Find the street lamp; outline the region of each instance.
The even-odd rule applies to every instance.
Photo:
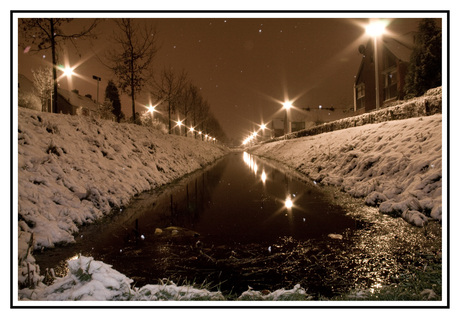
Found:
[[[384,21],[380,20],[376,20],[376,21],[370,23],[366,28],[366,33],[374,38],[374,56],[375,76],[375,80],[376,102],[376,109],[380,108],[379,85],[378,57],[377,38],[386,32],[385,31],[386,24]]]
[[[153,126],[154,116],[154,112],[158,112],[156,110],[156,106],[159,104],[155,105],[149,104],[151,105],[147,106],[147,112],[151,114],[151,122]]]
[[[101,78],[95,75],[94,75],[91,77],[97,81],[97,88],[96,103],[98,104],[99,87],[99,83],[101,80]]]
[[[182,124],[182,120],[178,119],[177,123],[176,121],[178,128],[179,126],[179,136],[181,136],[181,127],[183,123]]]
[[[53,88],[50,98],[51,112],[56,112],[57,114],[57,86],[60,79],[65,76],[70,84],[71,84],[71,80],[73,75],[75,75],[76,74],[72,71],[77,67],[70,67],[69,65],[65,66],[60,65],[53,69],[57,69],[62,70],[63,74],[57,78],[53,79],[52,78]],[[54,96],[54,101],[53,99]]]
[[[288,101],[287,101],[283,103],[283,107],[286,111],[285,116],[285,128],[288,128],[284,131],[287,131],[287,133],[291,133],[291,123],[292,122],[288,121],[288,114],[289,110],[293,107],[292,102]]]
[[[69,78],[74,74],[73,69],[75,69],[68,66],[67,66],[63,69],[62,70],[63,72],[65,77]]]

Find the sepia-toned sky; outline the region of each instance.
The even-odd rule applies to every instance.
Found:
[[[240,142],[261,122],[267,122],[274,117],[282,117],[280,110],[285,100],[292,100],[295,107],[333,107],[337,110],[353,107],[353,82],[362,58],[358,50],[359,45],[365,44],[368,40],[364,27],[368,22],[368,18],[328,18],[304,17],[300,14],[263,16],[257,15],[237,17],[221,13],[216,17],[172,18],[168,16],[162,17],[138,19],[137,23],[156,25],[159,48],[152,67],[156,75],[165,66],[172,66],[178,70],[184,69],[193,83],[201,90],[201,94],[210,104],[211,110],[228,136]],[[63,55],[71,66],[78,65],[71,83],[64,79],[60,80],[60,87],[67,89],[77,89],[81,95],[90,94],[95,98],[97,88],[92,76],[96,75],[102,78],[99,88],[99,101],[103,98],[108,79],[115,79],[113,74],[95,56],[103,57],[105,51],[113,46],[110,38],[116,30],[112,17],[105,18],[96,29],[97,39],[77,41],[78,50],[68,42]],[[32,80],[31,70],[50,62],[51,52],[31,53],[18,49],[18,71]],[[389,19],[388,31],[398,35],[417,30],[419,18]],[[90,19],[81,18],[77,18],[68,25],[69,30],[78,30],[89,23]],[[128,117],[132,115],[130,102],[127,96],[121,94],[123,111]],[[136,110],[143,111],[141,104],[147,104],[149,97],[146,93],[138,99]]]

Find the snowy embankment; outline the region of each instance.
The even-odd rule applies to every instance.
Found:
[[[155,129],[136,125],[117,123],[85,117],[45,113],[18,108],[18,232],[19,264],[25,267],[29,261],[29,272],[33,264],[33,257],[26,252],[32,248],[29,243],[33,241],[33,249],[44,247],[52,247],[58,243],[70,243],[74,241],[73,235],[81,225],[92,222],[108,214],[113,209],[127,205],[134,195],[168,183],[182,176],[207,165],[224,155],[226,151],[224,147],[188,138],[165,134]]]
[[[133,280],[115,270],[109,265],[89,257],[82,256],[68,261],[69,272],[66,276],[55,280],[52,285],[47,286],[40,282],[34,289],[25,288],[19,291],[19,300],[84,301],[192,301],[196,300],[207,301],[227,301],[220,291],[215,292],[190,286],[178,286],[174,283],[165,279],[161,284],[147,285],[140,288],[132,287]],[[242,301],[253,300],[265,301],[286,300],[307,300],[311,299],[304,289],[297,285],[290,290],[280,289],[273,292],[263,293],[249,289],[241,294],[237,299]]]
[[[442,114],[366,125],[316,135],[264,144],[249,149],[250,153],[278,161],[304,174],[317,183],[337,186],[354,197],[365,197],[366,204],[379,207],[380,212],[400,216],[414,225],[423,226],[429,219],[442,220]]]

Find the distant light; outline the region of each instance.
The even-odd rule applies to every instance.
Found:
[[[322,105],[319,105],[319,109],[322,109]]]
[[[288,196],[286,199],[285,203],[285,207],[289,209],[291,209],[293,207],[293,203],[290,197]]]
[[[190,132],[194,132],[194,128],[192,126],[190,129]]]
[[[266,129],[266,125],[265,124],[261,124],[260,127],[263,131],[264,130]]]
[[[197,133],[200,135],[203,133],[200,131]]]

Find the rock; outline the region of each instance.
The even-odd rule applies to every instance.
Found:
[[[171,226],[162,229],[160,228],[156,228],[155,233],[155,235],[159,235],[169,237],[173,237],[171,236],[178,237],[190,237],[195,238],[199,237],[200,234],[192,230],[185,228],[175,226]]]
[[[342,240],[343,238],[344,237],[340,234],[336,234],[330,233],[332,234],[328,234],[328,238],[329,237],[333,239],[335,239]]]

